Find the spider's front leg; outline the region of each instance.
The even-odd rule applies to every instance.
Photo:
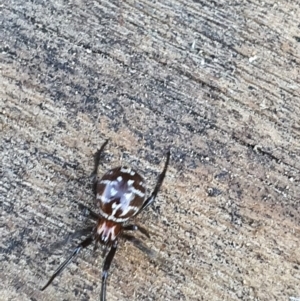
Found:
[[[168,151],[167,154],[167,158],[165,163],[164,168],[162,172],[159,176],[155,187],[152,193],[144,203],[139,212],[140,212],[145,209],[153,203],[159,191],[165,177],[169,163],[170,157],[170,151]]]
[[[100,164],[100,160],[102,155],[104,151],[104,149],[107,144],[109,140],[107,139],[102,145],[100,149],[94,154],[94,169],[91,175],[92,181],[92,189],[95,196],[96,196],[96,191],[98,176],[97,178],[98,172],[98,168]]]

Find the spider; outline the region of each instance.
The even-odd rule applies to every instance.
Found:
[[[118,246],[118,241],[121,236],[129,241],[138,242],[134,237],[123,232],[130,231],[139,231],[148,237],[150,237],[146,229],[135,224],[130,224],[129,220],[137,215],[153,203],[159,191],[165,177],[169,163],[170,155],[170,151],[168,151],[166,161],[163,170],[159,176],[155,187],[151,195],[145,200],[146,190],[145,181],[135,170],[121,166],[110,170],[99,180],[95,176],[94,185],[94,189],[96,200],[98,206],[99,214],[91,212],[92,216],[97,219],[97,223],[94,227],[90,228],[90,234],[75,248],[73,252],[57,269],[45,285],[41,290],[45,290],[52,282],[72,261],[79,253],[83,249],[95,242],[95,247],[99,243],[105,246],[108,251],[104,261],[102,272],[102,280],[100,298],[101,301],[106,301],[106,284],[108,276],[108,272]],[[96,154],[95,159],[95,169],[94,173],[96,176],[101,154],[109,141],[106,140]]]

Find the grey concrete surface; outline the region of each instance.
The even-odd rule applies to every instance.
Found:
[[[99,300],[102,261],[101,250],[86,249],[44,293],[39,290],[77,243],[78,239],[59,244],[71,233],[92,223],[83,207],[96,208],[90,187],[94,153],[106,138],[110,139],[103,161],[102,172],[121,164],[129,164],[138,169],[148,182],[149,192],[163,164],[164,154],[170,147],[172,154],[170,168],[156,204],[136,218],[136,222],[148,228],[152,238],[148,240],[137,234],[155,254],[151,258],[127,242],[122,242],[112,265],[108,286],[108,301],[119,300],[282,300],[300,297],[299,207],[300,131],[300,75],[300,9],[299,1],[133,1],[20,1],[1,1],[0,60],[0,139],[1,263],[0,300],[52,300]]]

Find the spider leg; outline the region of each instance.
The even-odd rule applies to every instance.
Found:
[[[79,252],[83,249],[87,247],[92,243],[94,237],[90,236],[84,240],[75,248],[73,252],[58,268],[51,277],[44,287],[41,288],[42,291],[46,289],[59,274],[68,266]]]
[[[91,175],[91,176],[93,180],[92,186],[94,194],[96,195],[97,180],[98,168],[98,167],[100,163],[100,159],[105,147],[107,144],[109,140],[107,139],[102,145],[100,149],[95,153],[94,158],[94,169]]]
[[[163,182],[169,164],[170,154],[170,149],[167,153],[167,158],[165,163],[164,168],[162,172],[159,176],[155,187],[152,193],[145,202],[140,210],[141,211],[145,209],[153,203]]]
[[[64,245],[70,242],[70,241],[83,236],[86,236],[92,232],[94,228],[94,226],[90,226],[79,230],[77,230],[73,233],[71,233],[68,235],[62,240],[54,243],[50,245],[50,246],[47,250],[48,252],[53,253],[54,253],[55,250]]]
[[[101,288],[100,301],[105,301],[106,299],[106,283],[110,266],[115,254],[117,247],[118,243],[116,240],[111,247],[111,248],[105,259],[102,272],[102,283]]]
[[[124,225],[123,230],[128,231],[137,231],[137,230],[141,232],[143,234],[149,238],[150,238],[150,236],[147,230],[143,227],[133,224],[130,224],[125,226]]]
[[[146,246],[144,245],[142,241],[135,237],[129,234],[126,234],[122,233],[122,237],[126,240],[127,240],[134,244],[133,245],[139,249],[143,252],[147,254],[148,256],[152,258],[155,257],[155,252],[154,252]]]

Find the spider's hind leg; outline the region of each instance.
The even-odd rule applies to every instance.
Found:
[[[108,275],[108,272],[112,261],[114,257],[115,253],[117,249],[118,243],[119,242],[115,241],[112,246],[105,259],[102,272],[102,283],[101,288],[100,301],[106,301],[106,283]]]

